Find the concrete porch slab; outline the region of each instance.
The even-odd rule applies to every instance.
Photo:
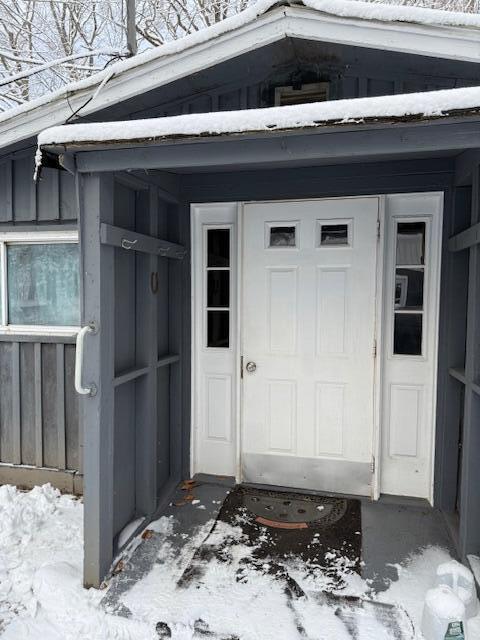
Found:
[[[442,515],[425,503],[385,498],[375,503],[365,500],[361,500],[362,534],[362,578],[369,580],[372,588],[377,592],[387,590],[391,580],[397,579],[397,572],[394,565],[405,560],[411,555],[428,546],[439,546],[445,548],[452,556],[456,555]],[[168,538],[176,553],[194,553],[196,548],[188,549],[189,542],[203,526],[206,536],[217,517],[225,498],[234,485],[233,479],[207,476],[196,476],[191,490],[178,487],[169,505],[159,516],[174,516],[174,535]],[[153,534],[142,541],[122,568],[121,572],[114,576],[103,602],[109,611],[129,617],[130,613],[121,603],[122,596],[135,584],[149,573],[154,566],[163,562],[159,551],[164,541],[164,536]]]

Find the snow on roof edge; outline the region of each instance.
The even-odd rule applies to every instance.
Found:
[[[375,1],[353,0],[302,0],[306,6],[321,12],[327,13],[341,17],[346,17],[387,22],[401,22],[422,24],[432,26],[466,27],[471,28],[480,28],[480,15],[472,13],[467,13],[413,6],[389,4]]]
[[[368,119],[420,116],[425,118],[443,116],[453,111],[480,109],[480,86],[427,92],[363,98],[257,109],[184,115],[140,120],[102,123],[75,124],[51,127],[38,134],[38,147],[74,144],[111,143],[132,142],[140,140],[153,141],[171,137],[216,135],[276,131],[320,126],[332,122],[338,124],[361,123]]]
[[[303,6],[319,12],[344,18],[355,18],[369,21],[417,23],[431,26],[461,28],[480,28],[480,15],[425,8],[394,5],[358,0],[259,0],[256,4],[233,16],[218,23],[182,38],[148,50],[130,58],[111,64],[103,70],[87,78],[68,84],[56,91],[44,95],[23,105],[8,110],[0,114],[0,125],[28,112],[80,91],[95,87],[109,77],[113,77],[152,61],[180,53],[192,47],[205,43],[229,32],[233,31],[253,22],[262,15],[277,7],[288,6]]]

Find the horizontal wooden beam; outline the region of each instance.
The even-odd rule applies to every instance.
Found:
[[[373,125],[346,125],[313,128],[287,132],[268,132],[178,140],[165,140],[155,143],[142,145],[125,142],[120,145],[98,145],[87,150],[77,147],[70,150],[76,154],[78,172],[98,172],[143,169],[189,169],[193,171],[200,168],[254,166],[267,164],[290,165],[300,162],[334,163],[340,161],[353,161],[366,158],[371,160],[400,157],[412,154],[453,152],[480,147],[480,119],[468,118],[439,119],[433,121],[417,123],[385,123]]]
[[[166,366],[177,362],[180,360],[180,356],[175,354],[176,355],[172,354],[173,355],[169,355],[161,357],[157,362],[156,367],[158,368]]]
[[[150,367],[143,367],[141,368],[134,368],[130,370],[121,373],[114,378],[114,386],[117,387],[135,380],[148,374],[150,370]]]
[[[114,386],[117,387],[135,380],[148,374],[151,370],[151,366],[147,366],[139,368],[135,368],[119,373],[114,379]],[[180,356],[176,354],[171,354],[160,357],[155,364],[155,368],[160,368],[178,362],[180,358]]]
[[[451,237],[448,242],[449,251],[456,252],[468,249],[473,246],[480,244],[480,223],[478,223]]]
[[[173,243],[150,236],[142,234],[108,224],[102,223],[100,226],[100,233],[101,243],[131,251],[137,251],[163,257],[178,259],[183,259],[186,253],[185,248],[181,245]]]
[[[461,383],[465,385],[466,383],[465,370],[464,368],[456,367],[450,367],[449,370],[449,375]]]

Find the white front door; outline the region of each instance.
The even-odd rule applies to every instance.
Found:
[[[245,204],[243,219],[243,298],[242,302],[243,410],[241,441],[242,476],[245,481],[343,493],[371,495],[374,412],[375,343],[378,197],[354,198]]]

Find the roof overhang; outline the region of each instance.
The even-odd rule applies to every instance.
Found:
[[[104,72],[6,113],[0,117],[0,148],[31,138],[43,129],[66,122],[79,109],[84,117],[118,103],[241,55],[285,38],[298,38],[322,42],[332,42],[341,44],[470,62],[480,62],[480,45],[479,30],[474,28],[389,21],[335,15],[303,6],[277,6],[259,16],[252,12],[250,21],[226,20],[222,28],[206,29],[204,38],[186,36],[182,47],[177,42],[146,53],[112,66]],[[101,90],[95,93],[102,83]]]
[[[80,173],[146,170],[160,170],[184,172],[242,170],[254,167],[297,166],[352,163],[366,160],[373,161],[389,158],[424,157],[430,155],[454,155],[469,149],[480,149],[480,110],[428,119],[414,118],[391,118],[361,123],[331,124],[286,130],[246,132],[231,134],[205,135],[143,140],[50,144],[42,145],[42,152],[59,158],[60,164]]]

